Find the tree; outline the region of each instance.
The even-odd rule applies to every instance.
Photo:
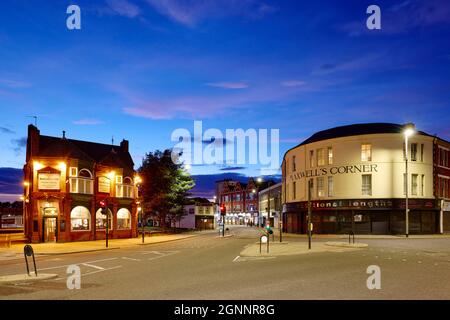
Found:
[[[195,184],[191,177],[182,168],[183,164],[173,163],[171,155],[172,151],[169,149],[162,151],[158,150],[148,153],[143,160],[142,164],[138,171],[143,179],[142,188],[141,186],[143,200],[149,210],[157,215],[160,221],[160,225],[165,227],[167,218],[174,219],[180,218],[184,212],[183,207],[189,194],[189,190],[192,189]]]

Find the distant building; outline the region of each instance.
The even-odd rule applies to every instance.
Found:
[[[34,125],[29,125],[27,142],[26,161],[24,168],[25,234],[31,242],[60,242],[104,239],[108,220],[109,238],[128,238],[137,236],[137,206],[135,201],[137,190],[134,184],[135,176],[134,165],[130,154],[128,141],[124,140],[118,146],[70,139],[66,138],[64,131],[62,137],[54,137],[41,135],[39,130]],[[101,214],[100,204],[101,200],[106,201],[109,214],[109,218]]]
[[[221,191],[218,197],[220,206],[224,205],[226,209],[225,222],[227,224],[238,224],[242,225],[250,223],[257,224],[259,220],[258,201],[258,192],[262,189],[268,186],[269,182],[258,182],[253,178],[249,178],[246,184],[239,181],[227,180],[217,181],[215,185],[220,184],[220,188],[215,187]]]
[[[266,188],[258,192],[259,204],[259,220],[258,218],[259,225],[264,225],[268,224],[273,227],[277,227],[278,228],[281,221],[282,203],[281,195],[282,189],[282,183],[277,183]]]
[[[210,229],[215,229],[216,225],[216,204],[204,198],[191,198],[189,204],[184,205],[184,209],[185,213],[179,221],[171,221],[171,226],[174,227],[189,229],[205,230]]]

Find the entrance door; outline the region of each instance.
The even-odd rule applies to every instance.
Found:
[[[44,242],[55,242],[56,240],[56,229],[57,225],[56,222],[56,218],[50,218],[46,217],[48,218],[44,218]]]

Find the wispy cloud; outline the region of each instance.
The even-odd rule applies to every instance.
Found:
[[[296,80],[289,80],[281,82],[281,85],[287,87],[300,87],[306,85],[307,83],[306,81]]]
[[[82,119],[73,121],[73,124],[78,125],[96,125],[103,124],[104,122],[100,120],[94,119],[89,119],[85,118],[87,119]]]
[[[249,85],[247,83],[243,82],[216,82],[214,83],[207,83],[206,85],[208,86],[221,88],[228,89],[244,89],[249,87]]]
[[[142,13],[141,12],[140,8],[136,5],[126,0],[106,0],[106,5],[107,3],[109,10],[110,8],[110,13],[116,14],[130,18],[133,18],[140,15]]]
[[[31,87],[31,84],[28,82],[15,80],[9,79],[0,79],[0,86],[6,87],[11,89],[15,89],[26,88]]]
[[[254,19],[259,19],[278,10],[274,7],[256,0],[219,0],[209,1],[187,0],[146,0],[156,11],[176,22],[186,26],[193,27],[202,20],[206,19],[226,17],[227,16],[245,16]]]
[[[12,130],[8,128],[4,127],[0,127],[0,132],[7,134],[15,134],[15,131]]]
[[[11,142],[13,145],[13,150],[17,153],[15,154],[19,154],[24,147],[25,149],[27,142],[27,137],[21,137],[23,138],[16,139],[12,139]]]

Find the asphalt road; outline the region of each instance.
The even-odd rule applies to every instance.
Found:
[[[364,240],[370,247],[349,252],[330,252],[263,258],[243,258],[238,255],[245,246],[256,241],[259,232],[252,228],[230,226],[233,237],[221,238],[211,233],[179,241],[99,252],[40,257],[37,261],[39,272],[58,274],[58,278],[39,282],[0,285],[0,299],[192,299],[262,299],[266,300],[281,299],[450,299],[450,239]],[[81,289],[68,290],[67,285],[67,265],[77,264],[81,270]],[[18,274],[25,270],[23,259],[0,261],[0,275]],[[381,289],[368,290],[366,283],[369,276],[366,272],[369,265],[378,265],[381,271]],[[303,238],[284,238],[288,241],[307,241]]]

